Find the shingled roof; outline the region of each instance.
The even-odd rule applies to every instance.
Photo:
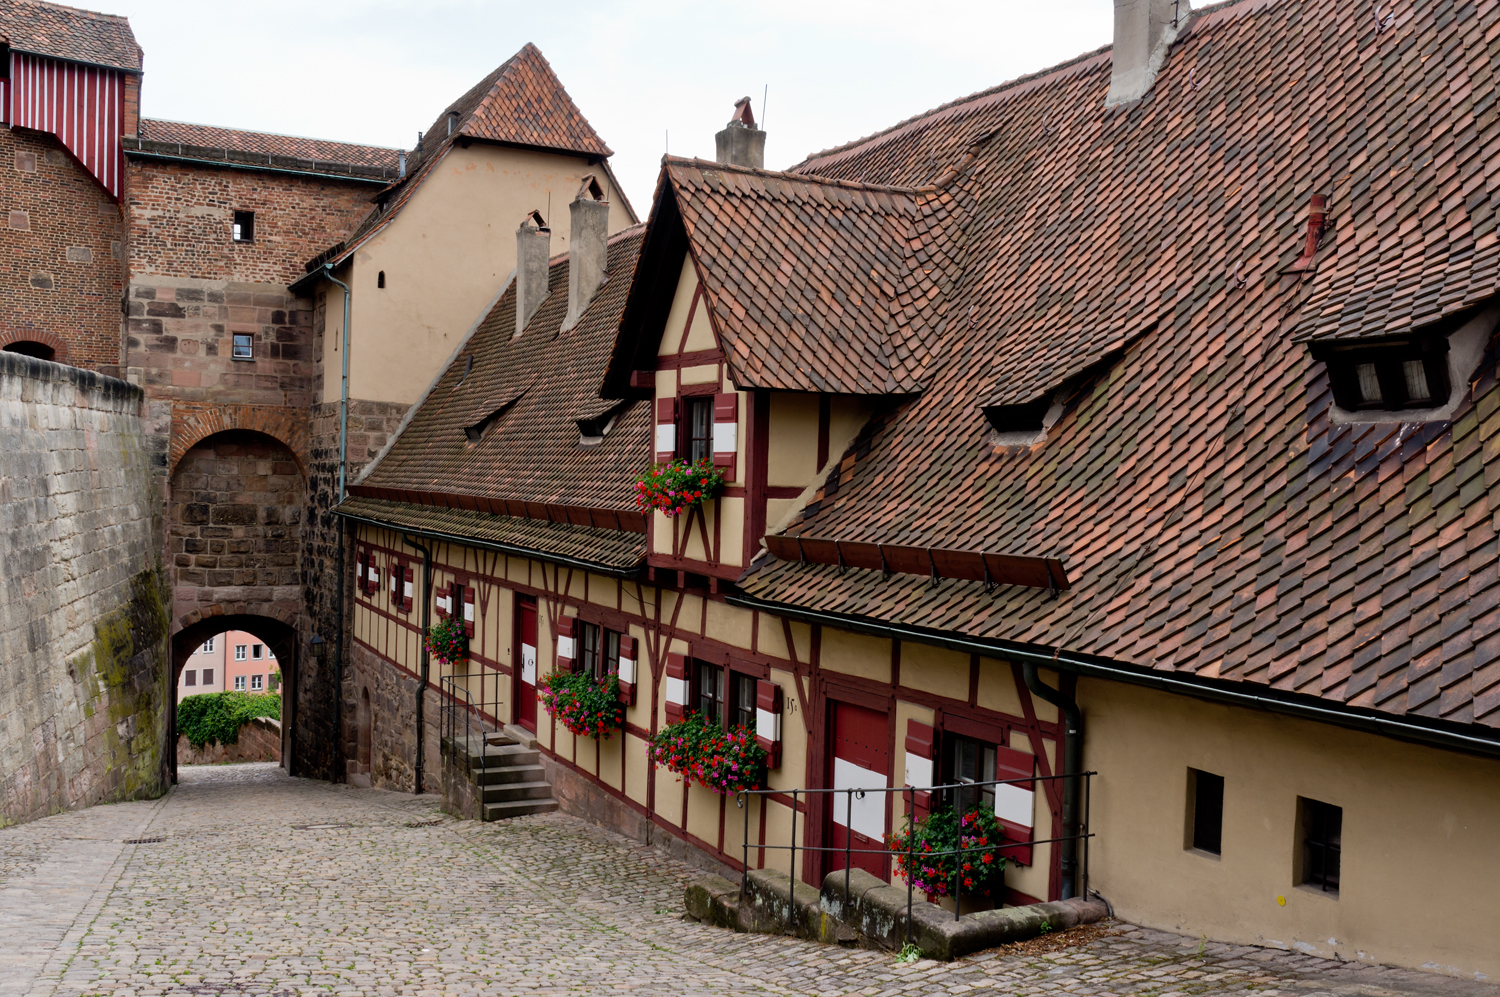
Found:
[[[180,145],[186,148],[218,149],[292,159],[370,167],[394,170],[398,167],[399,150],[388,148],[156,119],[142,119],[139,138],[143,143]]]
[[[644,227],[637,226],[611,237],[608,247],[608,277],[573,330],[558,333],[567,312],[568,260],[563,256],[550,263],[549,292],[521,337],[515,338],[515,284],[511,285],[434,384],[388,452],[349,491],[357,498],[469,511],[473,535],[483,538],[504,527],[507,536],[529,535],[516,524],[507,526],[493,517],[528,517],[594,528],[601,545],[595,558],[616,566],[645,557],[644,520],[632,501],[634,474],[649,462],[650,405],[644,402],[600,402],[597,391],[617,326]],[[609,422],[614,422],[596,445],[582,445],[579,419]],[[466,431],[479,427],[477,442]]]
[[[0,41],[5,41],[16,51],[139,73],[142,65],[142,52],[125,17],[33,0],[0,0]]]
[[[1060,558],[1073,586],[1054,599],[1044,590],[902,576],[763,558],[741,584],[748,595],[772,603],[1099,657],[1150,669],[1246,683],[1401,715],[1500,727],[1500,558],[1493,496],[1500,472],[1500,395],[1493,338],[1450,423],[1335,424],[1326,367],[1312,360],[1302,337],[1400,334],[1495,295],[1500,118],[1494,113],[1500,10],[1494,3],[1408,5],[1378,34],[1372,17],[1316,0],[1242,0],[1195,13],[1144,100],[1108,110],[1109,52],[967,99],[800,164],[819,176],[917,188],[956,168],[950,240],[960,277],[945,295],[947,321],[933,327],[920,397],[890,403],[836,469],[790,534]],[[984,408],[1055,396],[1066,405],[1044,441],[1028,447],[993,446]],[[1303,251],[1312,194],[1329,195],[1329,227],[1308,274],[1281,274]],[[715,252],[749,255],[760,247],[727,244]]]

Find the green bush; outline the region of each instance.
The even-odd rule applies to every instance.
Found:
[[[244,723],[258,717],[281,718],[281,698],[279,694],[256,694],[228,691],[187,696],[178,703],[176,724],[178,732],[187,737],[193,748],[200,749],[207,744],[236,744],[239,730]]]

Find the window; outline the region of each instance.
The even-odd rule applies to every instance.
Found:
[[[458,127],[460,118],[459,112],[450,112],[447,118],[447,132],[450,136]]]
[[[251,658],[254,660],[261,660],[264,656],[265,646],[258,643],[251,646]]]
[[[265,653],[266,658],[274,660],[276,656],[273,651],[269,646],[266,646]]]
[[[577,667],[599,679],[619,671],[619,634],[595,624],[580,621],[576,624],[579,653]]]
[[[203,685],[210,686],[214,684],[215,669],[202,669]]]
[[[1447,339],[1439,338],[1435,340],[1387,344],[1381,346],[1332,350],[1321,355],[1328,365],[1331,387],[1337,404],[1346,411],[1422,409],[1440,407],[1448,403],[1451,394],[1448,376]]]
[[[377,279],[377,288],[382,289],[386,288],[386,278],[384,270],[378,272]]]
[[[974,784],[996,781],[996,752],[994,746],[956,735],[949,735],[945,738],[949,743],[949,771],[946,781],[962,787],[951,792],[953,797],[950,804],[955,810],[965,811],[981,804],[995,809],[995,786],[975,786]]]
[[[256,691],[262,690],[264,686],[264,675],[260,674],[250,675],[250,686],[251,690]]]
[[[234,689],[237,691],[244,691],[245,689],[246,676],[242,675],[234,676]]]
[[[186,686],[196,686],[197,682],[197,674],[196,670],[184,670],[184,680],[183,684]]]
[[[705,662],[695,662],[696,672],[694,690],[694,704],[696,711],[708,717],[713,721],[722,723],[725,713],[725,676],[726,668]]]
[[[212,653],[215,649],[216,637],[211,637],[206,641],[205,641],[200,650],[200,653]]]
[[[232,337],[232,359],[253,359],[253,334],[234,333]]]
[[[733,697],[732,702],[731,725],[737,727],[746,727],[753,732],[757,724],[756,710],[757,706],[757,681],[754,676],[737,672],[731,672]]]
[[[1224,777],[1203,771],[1188,769],[1188,788],[1189,848],[1217,855],[1221,854],[1223,812]]]
[[[1313,800],[1298,797],[1298,821],[1301,832],[1302,862],[1299,883],[1318,889],[1326,893],[1337,894],[1339,889],[1341,849],[1342,808]]]
[[[255,221],[254,212],[248,211],[235,211],[233,215],[232,234],[234,242],[253,242]]]
[[[247,645],[241,644],[235,646],[234,656],[234,660],[239,661],[247,660]]]
[[[684,398],[684,412],[686,424],[684,457],[691,461],[712,457],[713,409],[713,400],[710,396]]]

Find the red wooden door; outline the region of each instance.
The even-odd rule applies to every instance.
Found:
[[[537,606],[534,597],[517,596],[516,654],[515,683],[516,720],[519,725],[532,732],[536,732],[537,714],[536,682],[537,678]]]
[[[885,789],[890,783],[889,723],[886,713],[835,701],[832,712],[832,747],[829,785],[836,789]],[[830,795],[827,839],[831,847],[869,850],[862,854],[856,850],[849,855],[849,866],[863,869],[883,879],[889,878],[889,863],[885,851],[885,836],[887,832],[888,793],[867,792],[862,799],[850,794],[836,792]],[[829,853],[828,871],[842,870],[846,864],[844,851]]]

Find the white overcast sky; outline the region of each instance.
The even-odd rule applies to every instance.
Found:
[[[586,117],[615,151],[614,169],[641,216],[645,217],[668,134],[672,154],[714,157],[713,135],[728,120],[734,99],[749,94],[759,121],[764,89],[769,84],[766,166],[783,169],[812,152],[868,134],[921,111],[1106,45],[1112,38],[1112,0],[742,0],[732,3],[673,0],[530,0],[258,0],[231,4],[216,0],[82,0],[80,5],[128,16],[145,54],[143,113],[152,117],[407,148],[447,104],[528,41],[537,43]]]

